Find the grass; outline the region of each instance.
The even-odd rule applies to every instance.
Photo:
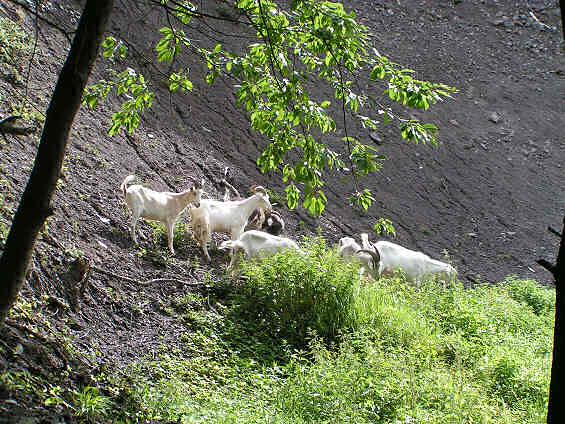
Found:
[[[458,283],[447,289],[430,280],[415,288],[398,277],[370,283],[360,278],[358,264],[343,264],[334,251],[327,248],[322,238],[306,241],[306,257],[292,251],[242,263],[242,279],[232,280],[225,276],[206,276],[207,295],[195,292],[172,298],[161,309],[185,327],[175,348],[168,344],[151,351],[150,355],[119,370],[105,366],[97,370],[86,383],[74,384],[69,373],[63,385],[59,376],[35,375],[27,370],[15,370],[0,374],[0,384],[17,399],[27,398],[76,416],[81,422],[284,423],[542,423],[545,419],[551,363],[555,292],[532,281],[509,278],[495,286],[483,285],[468,290]],[[20,300],[12,312],[12,319],[37,324],[37,333],[49,328],[40,321],[44,300]],[[47,332],[69,359],[85,356],[63,332]],[[67,371],[82,373],[79,360]],[[0,346],[3,358],[20,354],[9,352]]]
[[[322,239],[309,242],[309,256],[303,257],[291,252],[245,263],[242,272],[246,277],[238,282],[228,280],[208,281],[214,288],[216,309],[209,309],[207,300],[196,294],[171,301],[169,312],[185,323],[188,331],[182,336],[183,348],[177,351],[164,347],[150,359],[133,364],[121,374],[106,382],[118,396],[122,405],[114,411],[113,420],[167,420],[184,423],[328,423],[539,423],[545,420],[551,358],[554,307],[554,291],[532,281],[509,278],[498,285],[465,289],[459,284],[446,290],[432,280],[417,288],[397,278],[370,284],[360,280],[357,266],[341,264],[333,251],[326,248]]]

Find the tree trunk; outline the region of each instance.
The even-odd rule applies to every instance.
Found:
[[[74,118],[80,106],[82,95],[95,61],[113,5],[114,0],[88,0],[85,6],[66,61],[61,71],[47,111],[45,123],[33,169],[14,218],[0,262],[0,327],[12,306],[25,279],[28,266],[31,259],[36,238],[47,217],[52,214],[51,201],[60,173],[66,149],[68,137]]]
[[[563,41],[565,43],[565,0],[560,0],[561,19],[562,23]],[[565,54],[565,45],[564,45],[563,49]]]
[[[553,275],[555,280],[555,290],[556,294],[555,313],[554,340],[552,364],[547,417],[547,424],[558,424],[565,423],[565,367],[563,361],[565,361],[565,335],[561,321],[560,313],[565,310],[565,298],[562,291],[565,287],[565,215],[564,215],[560,246],[558,252],[556,264],[552,265],[544,261],[540,261],[540,264],[550,271]]]

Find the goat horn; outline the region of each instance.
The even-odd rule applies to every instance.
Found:
[[[375,247],[375,251],[366,249],[361,249],[356,252],[356,254],[361,253],[366,253],[370,255],[373,259],[374,267],[376,271],[377,267],[377,266],[380,261],[380,254],[379,254],[377,249]]]

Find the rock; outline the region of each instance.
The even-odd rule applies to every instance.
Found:
[[[369,135],[370,137],[376,144],[381,145],[382,143],[382,138],[377,134],[379,133],[372,131]]]
[[[496,112],[493,112],[489,115],[488,120],[496,124],[501,121],[502,118],[500,114]]]

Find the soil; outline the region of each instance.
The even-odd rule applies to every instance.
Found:
[[[407,115],[424,119],[440,127],[439,146],[411,145],[402,140],[396,127],[384,127],[371,134],[349,121],[347,131],[364,140],[374,140],[380,152],[388,157],[381,172],[366,183],[377,199],[367,214],[348,206],[347,195],[354,187],[338,175],[329,175],[327,182],[328,208],[319,220],[300,209],[293,211],[278,205],[286,223],[285,235],[297,239],[320,232],[333,244],[342,236],[370,232],[377,216],[389,218],[397,228],[395,242],[441,259],[447,253],[464,283],[497,282],[512,274],[551,285],[551,275],[535,263],[538,258],[554,261],[559,240],[546,230],[549,225],[560,231],[565,205],[565,68],[558,1],[550,0],[511,1],[507,0],[346,0],[345,7],[356,11],[358,19],[372,30],[379,52],[415,71],[418,79],[442,82],[459,88],[454,99],[432,106],[428,112],[407,111]],[[138,225],[142,247],[135,249],[128,231],[128,213],[118,186],[127,174],[135,173],[144,184],[156,190],[180,191],[189,185],[189,177],[204,179],[209,197],[222,197],[220,179],[226,166],[231,168],[231,183],[244,195],[251,184],[261,184],[282,194],[284,187],[278,174],[262,175],[254,161],[267,142],[250,128],[246,113],[235,104],[231,80],[220,80],[210,88],[204,81],[205,70],[194,53],[187,54],[180,62],[190,68],[195,92],[185,95],[167,95],[163,75],[169,65],[153,63],[156,25],[162,25],[164,17],[158,10],[150,14],[141,6],[119,1],[108,32],[127,41],[140,58],[135,66],[151,80],[157,97],[134,134],[107,135],[111,114],[118,110],[118,101],[110,98],[94,111],[82,108],[76,119],[69,142],[68,157],[46,234],[38,239],[32,269],[21,293],[25,302],[39,302],[44,322],[11,318],[2,332],[3,345],[13,353],[1,355],[1,370],[27,369],[46,378],[55,370],[64,370],[69,359],[57,345],[63,333],[74,337],[86,359],[76,369],[120,368],[163,345],[176,346],[183,329],[164,309],[171,297],[196,290],[206,293],[208,275],[220,275],[229,260],[224,253],[211,248],[212,264],[205,263],[198,248],[188,236],[177,246],[174,259],[166,253],[166,240],[160,240],[160,250],[151,248],[152,227],[145,222]],[[0,71],[0,118],[9,115],[26,94],[43,113],[70,44],[61,31],[41,20],[38,47],[26,87],[27,62]],[[0,148],[3,226],[8,224],[27,180],[37,147],[39,131],[29,136],[6,135]],[[190,36],[204,40],[209,36],[236,50],[244,48],[243,27],[210,21],[209,26],[194,24]],[[4,390],[0,392],[0,406],[13,423],[21,416],[44,416],[58,411]],[[71,32],[81,13],[74,1],[52,1],[44,13],[61,29]],[[89,259],[91,266],[84,297],[77,296],[73,288],[83,275],[71,276],[71,265],[76,255]],[[33,14],[2,1],[0,15],[15,20],[33,31]],[[109,77],[111,69],[123,70],[129,62],[111,62],[100,59],[90,82]],[[209,14],[225,13],[223,2],[209,1],[201,7]],[[86,377],[77,370],[63,379],[76,388]],[[327,96],[328,90],[320,86],[316,95]],[[326,142],[339,142],[340,132]],[[214,235],[216,242],[227,236]],[[384,88],[375,86],[375,95]]]

